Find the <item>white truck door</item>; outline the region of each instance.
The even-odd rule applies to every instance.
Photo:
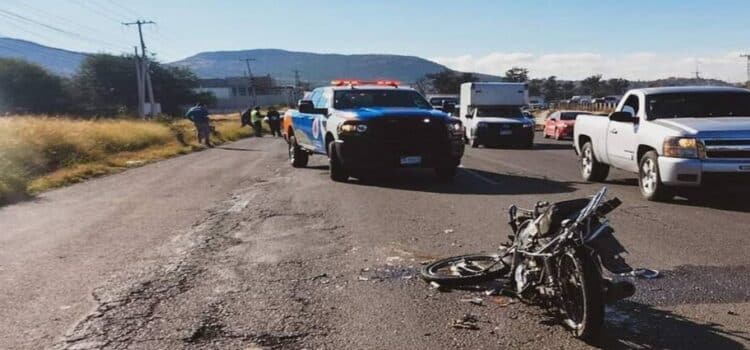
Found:
[[[633,171],[637,171],[636,150],[637,146],[636,135],[639,127],[639,123],[609,121],[606,138],[607,152],[610,164],[613,166],[624,170]],[[640,97],[635,94],[628,95],[620,111],[630,111],[634,116],[639,117],[643,112],[643,104]]]

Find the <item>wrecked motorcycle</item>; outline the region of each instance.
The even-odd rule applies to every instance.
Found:
[[[622,203],[617,197],[606,201],[606,186],[590,199],[586,198],[553,203],[538,202],[532,211],[511,206],[509,210],[510,222],[513,234],[509,236],[510,242],[502,245],[497,253],[456,256],[431,263],[422,270],[422,277],[429,282],[435,282],[442,286],[458,286],[473,285],[494,280],[501,282],[502,292],[516,297],[525,302],[534,303],[559,310],[564,324],[580,339],[590,339],[600,331],[604,321],[604,305],[634,295],[635,286],[627,280],[616,281],[604,277],[602,267],[615,274],[621,274],[634,271],[620,255],[626,251],[613,235],[614,231],[605,216]]]

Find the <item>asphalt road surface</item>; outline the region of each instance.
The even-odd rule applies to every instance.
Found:
[[[324,348],[335,349],[554,348],[691,348],[738,349],[750,347],[750,207],[747,190],[700,191],[668,203],[652,203],[641,199],[633,175],[613,170],[606,186],[625,203],[609,217],[634,266],[662,270],[662,279],[637,281],[638,294],[607,309],[606,334],[590,345],[573,339],[552,314],[534,306],[495,300],[471,290],[443,292],[431,288],[416,276],[422,263],[440,257],[495,249],[508,236],[505,211],[513,203],[530,208],[538,200],[554,201],[591,195],[603,185],[581,183],[570,142],[545,141],[538,135],[535,150],[469,148],[454,183],[440,183],[430,171],[402,170],[368,182],[331,183],[324,157],[315,156],[308,169],[293,169],[287,164],[285,144],[280,139],[250,139],[212,150],[191,154],[43,194],[36,200],[0,208],[0,349],[97,349],[187,349]],[[477,319],[478,330],[453,328],[452,322],[470,314]],[[483,298],[482,306],[462,301],[473,297]]]

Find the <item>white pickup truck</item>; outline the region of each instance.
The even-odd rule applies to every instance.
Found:
[[[676,187],[694,187],[713,184],[724,186],[731,184],[750,185],[750,90],[730,87],[663,87],[630,90],[621,100],[613,113],[608,117],[589,115],[578,115],[574,135],[574,146],[580,160],[582,178],[587,181],[604,181],[611,166],[638,174],[639,185],[642,195],[649,200],[663,200],[671,198]]]

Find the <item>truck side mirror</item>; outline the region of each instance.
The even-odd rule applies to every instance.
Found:
[[[616,112],[611,113],[609,117],[610,121],[620,122],[631,123],[636,123],[638,118],[634,117],[631,113],[624,111],[618,111]]]
[[[315,113],[315,109],[312,101],[308,100],[299,100],[297,108],[300,113],[309,114],[313,114]]]

